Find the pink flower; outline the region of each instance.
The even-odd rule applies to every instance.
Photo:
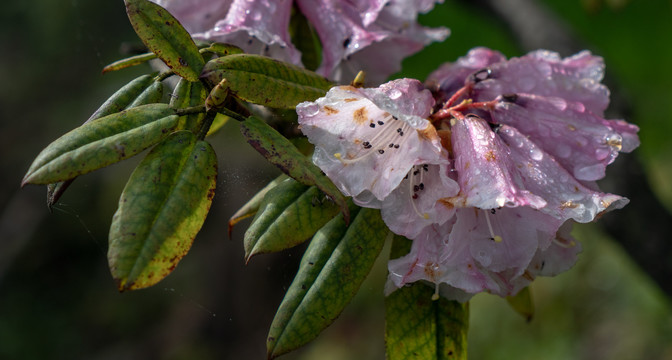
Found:
[[[360,69],[367,72],[367,81],[378,84],[400,69],[401,60],[418,51],[431,42],[444,40],[450,32],[445,28],[429,29],[417,24],[417,14],[433,9],[434,0],[361,0],[349,1],[327,0],[296,0],[295,5],[314,26],[322,44],[322,63],[317,72],[337,82],[350,82]],[[221,0],[217,1],[195,0],[152,0],[168,9],[195,38],[229,43],[239,46],[249,53],[258,53],[296,64],[301,65],[301,54],[290,41],[289,24],[293,0]]]
[[[301,130],[315,146],[313,161],[326,173],[345,195],[351,196],[358,205],[382,209],[383,218],[391,229],[397,233],[412,237],[429,224],[444,222],[454,214],[451,209],[437,202],[441,198],[457,195],[459,189],[454,180],[449,177],[449,159],[436,130],[427,119],[435,102],[431,95],[418,80],[400,79],[385,84],[373,89],[360,89],[349,86],[333,87],[326,96],[313,102],[305,102],[296,106]]]
[[[603,74],[602,59],[584,52],[562,60],[554,53],[539,51],[507,61],[498,53],[479,47],[453,64],[444,65],[431,76],[429,81],[441,106],[431,117],[434,124],[451,132],[450,154],[454,162],[453,176],[460,185],[459,195],[438,201],[458,209],[453,220],[425,228],[416,236],[410,254],[389,262],[390,276],[387,292],[411,282],[423,280],[446,286],[442,291],[454,298],[465,300],[472,294],[485,291],[504,296],[513,295],[537,276],[554,275],[571,267],[580,248],[570,237],[568,229],[573,222],[590,222],[604,212],[623,207],[629,200],[617,195],[602,193],[592,181],[603,178],[606,166],[621,152],[629,152],[638,146],[637,127],[620,120],[605,120],[602,116],[608,102],[608,89],[599,83]]]

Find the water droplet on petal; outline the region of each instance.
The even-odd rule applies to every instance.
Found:
[[[530,149],[529,153],[531,158],[535,161],[541,161],[543,157],[543,154],[541,150],[535,147],[535,148]]]
[[[396,89],[392,89],[389,94],[390,99],[398,99],[402,94],[402,92],[400,90]]]
[[[310,104],[299,106],[297,108],[298,115],[304,117],[312,117],[318,114],[320,109],[319,105],[315,103],[310,103]]]

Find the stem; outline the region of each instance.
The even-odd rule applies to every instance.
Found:
[[[248,118],[238,113],[233,111],[226,108],[218,108],[216,111],[232,118],[238,121],[244,121]]]
[[[181,116],[193,114],[202,113],[206,112],[206,110],[205,105],[199,105],[191,107],[176,109],[176,111],[175,109],[176,115]]]
[[[199,139],[197,140],[202,140],[206,137],[209,130],[217,114],[215,111],[209,111],[211,112],[207,112],[202,126],[197,137]]]

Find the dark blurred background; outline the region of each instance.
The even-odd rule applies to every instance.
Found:
[[[226,234],[228,217],[278,172],[243,142],[235,124],[230,124],[210,139],[218,153],[220,169],[217,193],[208,219],[190,251],[173,274],[151,289],[119,294],[106,267],[107,232],[123,185],[142,155],[77,179],[50,214],[45,204],[45,188],[32,185],[19,190],[20,180],[35,156],[52,140],[82,123],[116,89],[148,69],[141,67],[102,76],[101,67],[123,56],[121,44],[138,44],[121,0],[71,1],[38,0],[30,2],[6,2],[0,15],[0,150],[0,359],[264,359],[265,337],[273,315],[292,279],[303,247],[277,254],[258,256],[245,267],[241,239],[247,222],[237,225],[230,240]],[[632,156],[642,163],[643,174],[629,174],[649,186],[663,205],[672,202],[672,140],[672,71],[672,2],[668,0],[602,0],[488,1],[448,0],[420,20],[427,25],[451,27],[452,35],[442,44],[433,45],[405,62],[403,75],[423,79],[442,62],[453,61],[474,46],[488,46],[510,56],[521,56],[536,42],[567,57],[577,44],[605,58],[614,117],[624,117],[640,126],[642,145]],[[481,293],[471,303],[470,359],[672,359],[672,310],[668,295],[651,278],[652,270],[644,271],[602,225],[576,225],[574,233],[585,249],[574,269],[555,278],[537,280],[532,287],[537,312],[530,324],[511,310],[504,300]],[[384,315],[382,289],[386,274],[385,259],[380,259],[358,295],[337,321],[314,342],[283,359],[384,359]],[[665,225],[634,228],[635,240],[644,244],[652,237],[666,237]],[[540,23],[533,32],[520,30],[534,23],[539,8],[553,21]],[[670,215],[654,201],[644,199],[665,217]],[[545,38],[534,40],[523,34],[538,32]],[[623,222],[618,211],[604,216]],[[672,262],[671,257],[650,260]]]

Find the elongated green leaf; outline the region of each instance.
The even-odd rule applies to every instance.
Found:
[[[170,105],[174,108],[186,108],[201,105],[205,100],[207,96],[207,91],[201,82],[192,82],[182,78],[178,83],[171,96]],[[197,132],[203,124],[205,113],[198,113],[181,116],[178,129]]]
[[[344,196],[342,194],[325,174],[297,149],[292,143],[263,121],[253,116],[241,123],[241,131],[251,145],[270,162],[279,168],[291,177],[304,184],[309,185],[315,185],[335,202],[341,209],[345,217],[346,222],[349,222],[348,206]]]
[[[203,58],[190,35],[170,13],[162,7],[147,0],[125,0],[127,14],[131,23],[137,34],[146,46],[162,60],[178,75],[191,81],[197,81],[204,64]]]
[[[199,51],[202,53],[210,53],[215,54],[219,56],[225,56],[245,53],[240,47],[234,45],[228,44],[219,43],[215,42],[204,48]]]
[[[209,130],[208,131],[207,136],[210,136],[214,134],[220,130],[231,118],[230,117],[220,113],[218,113],[212,123]]]
[[[157,103],[161,102],[164,92],[164,86],[162,82],[158,81],[154,81],[151,85],[140,94],[132,103],[127,106],[127,109],[143,105]]]
[[[189,250],[208,213],[215,191],[217,172],[217,160],[213,149],[207,142],[199,141],[193,133],[186,131],[180,131],[173,134],[155,147],[139,165],[131,176],[122,194],[110,229],[108,258],[111,271],[120,291],[139,289],[153,285],[172,272],[179,261]]]
[[[318,230],[338,213],[338,206],[327,200],[322,192],[314,186],[309,187],[291,179],[286,179],[273,188],[264,196],[259,209],[252,223],[246,232],[244,238],[245,256],[248,261],[252,256],[262,253],[268,253],[280,251],[297,245],[309,239]]]
[[[289,29],[292,43],[301,53],[301,61],[305,68],[309,70],[314,71],[318,68],[321,62],[321,51],[322,49],[319,38],[314,28],[303,14],[299,11],[294,11],[291,16]]]
[[[422,283],[416,283],[396,290],[385,299],[386,317],[386,344],[387,360],[404,360],[408,359],[427,360],[467,360],[468,303],[463,304],[440,297],[437,301],[432,299],[435,289]],[[404,238],[395,236],[390,257],[395,258],[406,254],[410,248],[410,242]]]
[[[150,75],[144,75],[135,79],[123,87],[110,97],[85,123],[87,123],[98,118],[130,108],[145,104],[156,103],[160,101],[163,95],[163,84],[154,80]],[[50,209],[60,198],[74,180],[74,178],[64,181],[47,185],[47,205]]]
[[[178,118],[174,111],[166,104],[151,104],[137,107],[91,121],[67,133],[47,146],[36,158],[24,178],[22,184],[48,184],[67,180],[128,158],[157,143],[171,133],[177,125]]]
[[[214,86],[225,80],[232,94],[240,99],[253,103],[275,108],[292,109],[301,101],[312,101],[325,94],[327,90],[333,86],[328,80],[315,73],[293,65],[259,55],[243,54],[236,54],[211,60],[204,67],[202,76]]]
[[[526,287],[521,290],[515,295],[506,297],[506,299],[510,306],[518,313],[525,318],[527,322],[531,321],[534,315],[534,305],[531,293],[529,287]]]
[[[154,83],[153,77],[149,75],[142,75],[127,84],[117,91],[96,110],[87,121],[91,121],[108,115],[116,113],[128,108],[149,87]]]
[[[274,188],[280,183],[288,178],[284,173],[268,184],[256,194],[242,207],[231,216],[228,223],[228,233],[230,238],[234,226],[239,222],[247,218],[255,215],[261,206],[265,196],[270,190]]]
[[[104,67],[102,71],[103,74],[108,72],[115,71],[134,66],[142,64],[148,61],[156,58],[156,54],[152,53],[145,53],[147,54],[142,54],[130,57],[116,61]]]
[[[378,210],[365,208],[360,209],[352,208],[353,220],[348,227],[341,215],[333,219],[317,232],[303,256],[299,270],[276,314],[271,326],[267,340],[267,352],[270,359],[300,347],[314,338],[335,320],[356,293],[369,272],[382,247],[389,231],[383,222]]]

